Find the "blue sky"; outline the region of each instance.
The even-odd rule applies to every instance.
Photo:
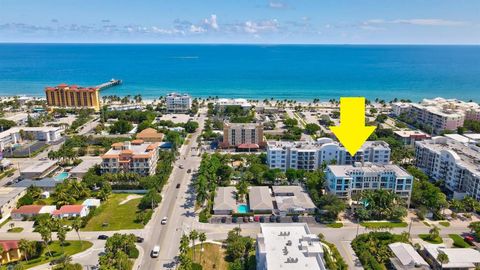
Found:
[[[266,0],[133,0],[129,1],[121,0],[0,0],[0,42],[44,42],[179,43],[292,43],[341,44],[480,44],[480,0]]]

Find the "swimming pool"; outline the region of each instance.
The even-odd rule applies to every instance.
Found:
[[[248,206],[249,205],[243,204],[241,204],[237,206],[237,213],[248,213],[250,210]]]
[[[59,174],[54,177],[54,179],[58,181],[62,181],[68,178],[71,175],[67,172],[63,172]]]

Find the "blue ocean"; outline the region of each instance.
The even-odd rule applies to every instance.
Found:
[[[141,94],[144,98],[153,99],[172,91],[186,92],[196,97],[240,97],[260,99],[267,98],[309,100],[316,98],[323,100],[345,96],[364,96],[370,99],[379,98],[387,100],[398,98],[417,100],[439,96],[451,98],[480,101],[480,46],[373,46],[329,45],[196,45],[58,44],[0,44],[0,96],[16,94],[42,96],[44,87],[65,83],[86,86],[94,86],[114,78],[123,80],[123,85],[102,91],[102,95],[130,95]]]

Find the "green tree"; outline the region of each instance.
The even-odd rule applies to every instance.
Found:
[[[195,246],[195,242],[198,238],[199,236],[198,231],[194,230],[192,230],[189,235],[189,239],[192,241],[193,255],[193,260],[195,260],[195,250],[196,250]]]

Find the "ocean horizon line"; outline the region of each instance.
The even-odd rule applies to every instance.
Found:
[[[443,46],[441,47],[449,46],[462,47],[460,46],[476,47],[480,46],[480,44],[472,43],[258,43],[244,42],[246,43],[238,42],[204,42],[206,43],[198,42],[61,42],[57,41],[51,42],[21,42],[17,41],[11,42],[0,41],[0,45],[6,44],[7,45],[48,45],[172,45],[176,46],[181,45],[209,45],[216,46],[221,45],[244,46],[406,46],[404,47],[413,46]]]

